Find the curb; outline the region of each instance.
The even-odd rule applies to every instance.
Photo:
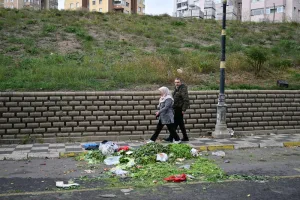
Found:
[[[300,147],[300,141],[296,142],[292,141],[293,142],[284,142],[283,145],[285,147]]]

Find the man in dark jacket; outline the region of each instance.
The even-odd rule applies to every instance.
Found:
[[[189,141],[186,131],[183,118],[185,112],[189,106],[189,99],[187,86],[183,84],[179,78],[176,78],[175,81],[175,88],[172,95],[173,95],[174,101],[173,110],[174,108],[174,120],[175,130],[176,130],[178,126],[179,126],[183,135],[183,137],[181,141]],[[170,134],[170,136],[167,138],[163,140],[168,141],[172,142],[174,140],[173,139]]]

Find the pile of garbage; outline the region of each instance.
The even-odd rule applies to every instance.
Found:
[[[157,143],[151,143],[143,145],[137,149],[132,148],[129,146],[123,146],[119,147],[116,143],[109,141],[104,141],[99,144],[93,143],[89,143],[82,146],[87,150],[91,150],[82,156],[80,160],[84,160],[91,164],[103,163],[108,166],[113,166],[109,171],[110,175],[121,177],[134,177],[136,171],[141,168],[145,168],[149,165],[158,165],[159,163],[182,164],[183,161],[197,157],[201,154],[195,149],[186,144],[170,144],[165,146]],[[193,178],[192,175],[182,174],[177,174],[164,178],[165,181],[179,182],[188,180],[186,178]],[[184,165],[178,167],[179,170],[184,169],[190,169],[191,165]]]

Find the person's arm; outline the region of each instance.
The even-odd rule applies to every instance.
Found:
[[[182,111],[184,112],[188,109],[189,105],[189,99],[187,87],[183,87],[182,90],[181,95],[182,93],[183,102]]]
[[[172,108],[173,102],[173,100],[169,98],[169,100],[168,98],[165,102],[165,107],[161,108],[158,113],[159,114],[166,112],[168,109]]]

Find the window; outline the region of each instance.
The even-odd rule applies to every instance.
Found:
[[[99,8],[99,12],[103,13],[102,12],[102,8]]]
[[[92,5],[96,5],[96,1],[92,1]]]
[[[74,9],[74,4],[72,2],[70,5],[71,10],[73,7]]]
[[[76,3],[76,8],[79,8],[79,2]]]
[[[14,0],[11,0],[11,2],[14,2]],[[12,7],[13,9],[13,6]]]
[[[140,6],[138,9],[138,12],[141,12],[142,10]]]
[[[277,8],[277,13],[283,13],[284,11],[284,7],[282,6],[278,7]]]
[[[102,0],[99,0],[99,4],[102,4]]]
[[[266,14],[277,13],[283,13],[284,11],[284,7],[282,6],[275,8],[267,8],[266,10]]]
[[[265,1],[263,0],[252,0],[252,3],[261,2]]]
[[[129,7],[129,3],[127,2],[126,1],[126,6]]]
[[[251,9],[251,14],[252,16],[259,15],[263,15],[264,13],[264,9],[253,9],[252,11]]]

